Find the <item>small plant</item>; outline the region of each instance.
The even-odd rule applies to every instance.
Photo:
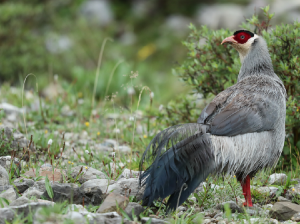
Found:
[[[0,204],[1,208],[7,207],[5,205],[9,206],[8,205],[10,204],[8,200],[5,198],[0,197]]]
[[[265,204],[270,201],[270,193],[268,192],[263,193],[258,191],[259,190],[254,189],[252,191],[251,189],[251,194],[253,202],[254,203]]]
[[[48,195],[52,200],[53,202],[53,199],[54,195],[53,190],[51,186],[50,181],[49,182],[48,176],[46,176],[45,181],[45,187]]]

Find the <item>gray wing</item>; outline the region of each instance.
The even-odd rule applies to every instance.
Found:
[[[204,124],[209,125],[209,132],[214,135],[225,136],[233,136],[241,134],[257,132],[268,131],[273,129],[275,123],[278,118],[279,114],[278,106],[272,96],[266,94],[252,93],[247,92],[247,93],[242,92],[231,98],[233,91],[225,93],[222,93],[228,96],[222,96],[219,100],[218,97],[203,110],[197,122]],[[230,102],[228,102],[228,98],[230,98]]]

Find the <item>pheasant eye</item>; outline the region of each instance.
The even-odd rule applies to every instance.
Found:
[[[243,39],[246,37],[243,35],[241,35],[240,38]]]

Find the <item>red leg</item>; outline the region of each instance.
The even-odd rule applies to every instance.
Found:
[[[245,198],[246,202],[244,204],[245,207],[253,207],[252,202],[251,196],[250,185],[250,176],[247,176],[244,181],[245,182],[241,182],[242,190],[243,190],[243,194]]]

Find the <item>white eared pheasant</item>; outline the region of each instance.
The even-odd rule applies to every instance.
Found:
[[[167,128],[155,136],[145,151],[141,160],[140,167],[149,159],[153,159],[153,163],[145,172],[140,175],[140,185],[145,188],[143,196],[143,205],[150,206],[155,199],[163,199],[170,195],[167,204],[168,211],[176,209],[177,204],[182,204],[201,182],[205,180],[209,174],[234,174],[241,183],[246,201],[244,205],[251,207],[250,178],[263,168],[271,168],[275,166],[279,158],[283,148],[285,137],[286,93],[285,88],[279,77],[275,74],[265,40],[261,37],[247,30],[240,30],[223,40],[222,44],[231,44],[239,53],[242,64],[238,77],[237,83],[220,93],[205,107],[196,123],[182,124]]]

